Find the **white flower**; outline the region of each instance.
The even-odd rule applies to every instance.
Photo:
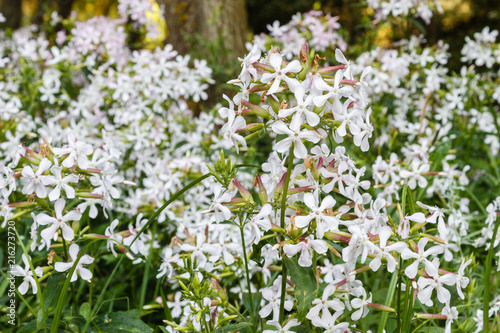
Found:
[[[312,248],[319,254],[323,254],[327,252],[328,248],[327,243],[322,240],[315,240],[305,239],[299,243],[294,245],[290,244],[285,244],[283,248],[284,252],[288,257],[292,257],[300,251],[301,254],[298,260],[299,265],[303,267],[310,267],[312,264]]]
[[[224,136],[225,139],[232,140],[234,146],[235,146],[237,153],[239,153],[239,149],[238,144],[239,142],[243,148],[247,148],[246,142],[245,138],[236,132],[245,128],[246,124],[245,118],[241,116],[236,116],[235,111],[228,108],[228,114],[227,112],[228,119],[226,124],[222,127],[221,132]]]
[[[22,190],[22,194],[30,194],[34,192],[38,198],[45,198],[47,195],[47,187],[46,189],[47,181],[47,176],[43,175],[44,172],[49,169],[52,163],[47,158],[43,158],[40,163],[36,172],[29,166],[25,166],[22,171],[22,175],[21,180],[24,186]]]
[[[336,289],[333,284],[329,284],[323,292],[322,298],[315,299],[312,303],[313,307],[309,311],[305,318],[307,318],[314,322],[316,319],[320,319],[324,324],[328,324],[331,321],[335,321],[336,318],[340,317],[343,313],[345,306],[339,299],[328,300],[334,293]],[[329,309],[335,310],[335,314],[332,316]]]
[[[37,220],[38,224],[43,225],[47,225],[51,224],[49,228],[44,229],[41,233],[42,238],[49,242],[53,237],[55,239],[57,231],[61,229],[63,238],[67,241],[70,241],[74,239],[74,231],[67,223],[71,221],[79,221],[82,215],[81,213],[73,209],[63,216],[62,213],[65,206],[66,201],[61,198],[56,201],[54,205],[55,217],[48,216],[44,213],[42,213],[37,216]]]
[[[251,81],[252,77],[257,79],[257,70],[253,67],[253,63],[259,60],[261,56],[261,52],[259,48],[258,44],[254,44],[251,51],[249,53],[244,59],[239,59],[242,63],[242,70],[239,77],[243,82],[247,84]]]
[[[432,207],[424,204],[419,201],[417,201],[417,205],[423,208],[428,210],[431,214],[430,216],[426,217],[426,222],[435,224],[437,221],[438,227],[439,234],[445,236],[448,232],[444,219],[444,213],[441,209],[436,206]]]
[[[239,250],[241,246],[237,243],[226,243],[227,230],[222,230],[219,236],[219,243],[214,243],[216,244],[211,245],[213,249],[208,253],[215,253],[209,259],[214,262],[219,259],[221,252],[223,257],[224,263],[229,266],[233,264],[235,260],[233,254],[228,250],[235,252]]]
[[[11,274],[18,277],[23,277],[23,282],[19,285],[18,290],[20,294],[24,295],[28,291],[30,284],[33,290],[33,294],[37,294],[38,289],[37,288],[36,282],[33,276],[33,271],[32,273],[27,257],[23,252],[22,259],[25,265],[24,269],[19,265],[13,265],[11,270]],[[36,275],[40,278],[43,274],[43,270],[41,267],[37,267],[35,270]],[[31,261],[31,256],[30,259]]]
[[[54,153],[58,156],[68,155],[62,163],[62,165],[68,168],[74,167],[75,161],[80,169],[86,169],[90,166],[90,162],[87,156],[92,154],[93,150],[91,145],[86,143],[82,141],[77,141],[74,135],[71,132],[68,136],[68,148],[53,148]]]
[[[180,249],[183,251],[187,251],[192,252],[191,257],[193,260],[196,259],[196,263],[198,267],[204,267],[207,262],[207,259],[205,253],[212,255],[216,255],[220,256],[220,249],[212,244],[205,243],[206,238],[204,233],[199,233],[196,238],[195,245],[193,245],[186,243],[182,244]]]
[[[346,86],[340,87],[340,83],[342,80],[344,74],[342,70],[338,70],[335,75],[334,86],[332,87],[322,80],[316,80],[316,87],[322,91],[327,91],[327,94],[319,96],[314,97],[313,101],[316,106],[319,107],[323,106],[330,98],[333,100],[333,110],[341,110],[342,106],[340,102],[340,97],[347,97],[351,95],[354,89],[350,86]]]
[[[306,119],[307,124],[314,126],[318,125],[320,119],[319,115],[312,110],[314,106],[313,101],[313,95],[308,95],[304,101],[305,92],[304,88],[300,85],[295,88],[294,94],[296,99],[297,105],[293,107],[286,109],[281,109],[278,114],[279,118],[284,118],[289,116],[293,114],[291,123],[291,127],[300,128]]]
[[[236,193],[236,191],[223,191],[223,186],[217,183],[214,183],[213,188],[214,197],[213,202],[209,208],[214,209],[216,222],[220,222],[231,219],[232,214],[230,210],[226,205],[225,207],[224,203],[229,203]]]
[[[269,62],[276,72],[272,73],[266,73],[262,75],[261,82],[263,83],[267,83],[274,79],[273,83],[269,89],[267,94],[272,94],[278,91],[282,79],[288,84],[290,90],[300,84],[298,80],[291,78],[286,75],[289,73],[295,73],[300,72],[302,68],[298,60],[294,60],[282,69],[281,67],[283,60],[281,54],[277,53],[272,53],[269,57]]]
[[[419,288],[419,291],[417,295],[420,301],[424,304],[428,306],[432,306],[432,302],[431,298],[433,289],[436,289],[437,293],[437,297],[440,302],[449,306],[451,296],[450,292],[442,285],[453,285],[456,281],[456,276],[452,273],[448,273],[441,276],[436,272],[436,274],[431,275],[431,278],[420,277],[417,283]]]
[[[401,256],[404,260],[413,259],[417,259],[405,269],[405,274],[411,279],[415,278],[417,274],[419,264],[422,263],[424,264],[426,272],[431,276],[438,275],[438,269],[434,263],[427,259],[428,256],[433,255],[441,254],[444,250],[439,246],[434,246],[426,251],[424,251],[427,244],[430,238],[424,237],[419,240],[418,245],[418,249],[417,253],[412,252],[410,249],[406,248],[401,252]]]
[[[51,172],[56,176],[47,176],[45,181],[46,185],[55,186],[53,190],[49,194],[49,200],[54,201],[60,198],[61,192],[61,187],[65,191],[67,198],[75,198],[75,191],[73,187],[67,184],[70,183],[76,183],[79,181],[79,177],[74,174],[70,174],[62,178],[62,167],[54,165],[51,169]]]
[[[465,259],[463,259],[456,276],[456,280],[457,292],[460,298],[464,300],[464,295],[461,288],[465,288],[467,286],[469,282],[469,278],[467,278],[464,274],[465,268],[473,261],[470,259],[464,263]]]
[[[445,315],[448,317],[446,321],[446,325],[444,333],[451,333],[451,325],[453,321],[454,320],[458,318],[458,312],[456,308],[457,307],[454,307],[450,308],[449,306],[445,306],[442,310],[441,314]]]
[[[281,294],[281,286],[282,276],[279,276],[274,282],[272,287],[262,289],[262,295],[263,299],[269,302],[264,306],[263,306],[259,312],[259,315],[263,318],[268,317],[272,311],[273,315],[273,321],[278,321],[279,317],[280,310]],[[287,311],[291,310],[293,306],[293,302],[289,300],[285,300],[284,307]]]
[[[115,219],[115,220],[111,222],[110,226],[107,227],[105,231],[105,236],[108,236],[107,244],[106,246],[109,251],[111,251],[114,256],[117,257],[117,254],[114,248],[115,243],[121,244],[123,239],[122,235],[116,234],[115,234],[114,230],[119,223],[119,219]]]
[[[271,333],[275,332],[282,333],[293,333],[294,331],[290,329],[293,327],[299,326],[300,324],[297,319],[293,318],[293,319],[288,320],[284,326],[282,328],[278,321],[270,321],[267,323],[275,326],[277,330],[264,330],[263,333]]]
[[[430,171],[430,163],[422,163],[416,159],[411,162],[411,171],[402,168],[400,172],[400,177],[407,180],[408,185],[412,190],[416,188],[418,183],[419,188],[425,188],[428,183],[427,179],[421,174]]]
[[[309,215],[301,215],[295,217],[295,225],[300,228],[307,227],[314,218],[317,226],[316,233],[316,237],[319,239],[323,238],[325,231],[334,230],[338,230],[339,221],[336,217],[327,215],[326,216],[325,212],[328,208],[332,208],[337,202],[330,196],[325,197],[321,203],[318,208],[318,199],[316,194],[310,193],[306,193],[304,196],[304,202],[311,211],[310,211]]]
[[[3,166],[5,165],[0,165],[0,192],[4,197],[9,196],[12,192],[16,190],[17,186],[16,179],[15,181],[14,175],[14,171],[9,167]]]
[[[367,300],[366,295],[366,291],[363,289],[361,289],[361,298],[356,298],[352,300],[350,302],[353,309],[359,309],[351,314],[351,320],[356,321],[364,317],[368,314],[369,310],[368,309],[367,304],[372,302],[372,296],[370,292],[370,296]]]
[[[350,126],[350,130],[354,137],[354,144],[360,147],[362,151],[366,152],[369,148],[369,143],[368,139],[372,137],[374,129],[370,122],[371,108],[369,108],[366,114],[365,122],[361,121],[351,122],[349,126]]]
[[[421,223],[425,222],[425,215],[422,213],[415,213],[409,216],[407,215],[402,218],[401,219],[398,228],[398,234],[404,239],[405,239],[409,236],[410,226],[410,221]]]
[[[162,258],[163,260],[161,266],[160,264],[159,272],[156,276],[157,279],[165,275],[169,278],[172,276],[173,272],[173,268],[172,263],[177,263],[179,259],[179,255],[177,254],[173,255],[172,250],[172,248],[168,247],[167,247],[163,249],[162,254]]]
[[[276,150],[281,153],[286,152],[293,143],[295,143],[294,150],[294,155],[298,158],[305,158],[308,153],[307,149],[302,141],[302,139],[316,143],[320,140],[320,136],[317,132],[310,130],[302,130],[301,132],[299,127],[294,127],[288,128],[283,121],[278,121],[272,124],[272,128],[273,132],[277,134],[284,134],[289,136],[276,144]]]
[[[176,292],[176,293],[174,297],[174,301],[172,302],[167,301],[167,305],[170,310],[171,308],[171,314],[173,318],[178,318],[182,313],[182,308],[187,305],[188,301],[183,299],[182,300],[183,294],[181,291]]]
[[[77,272],[83,280],[90,280],[93,276],[90,270],[83,267],[85,265],[92,264],[95,259],[86,254],[85,253],[80,259],[77,264],[72,276],[70,282],[76,281],[78,277]],[[69,249],[69,254],[71,259],[72,260],[66,263],[60,262],[55,263],[54,269],[59,272],[64,272],[70,269],[74,264],[78,256],[79,248],[78,244],[72,244]]]
[[[402,242],[397,242],[391,245],[386,246],[388,240],[392,234],[392,230],[389,226],[385,226],[380,229],[379,236],[380,241],[379,248],[375,248],[376,256],[370,263],[369,266],[373,271],[377,271],[381,264],[381,259],[384,258],[387,260],[387,268],[388,272],[394,272],[397,263],[395,258],[392,256],[391,252],[394,251],[401,253],[407,247],[406,243]]]
[[[250,228],[251,235],[250,238],[249,243],[259,243],[262,232],[260,228],[264,230],[264,231],[268,231],[272,226],[268,216],[272,213],[272,206],[269,204],[265,204],[262,208],[260,212],[252,217],[247,223]]]
[[[344,180],[347,186],[345,188],[345,196],[349,198],[355,202],[359,204],[363,203],[363,196],[360,192],[359,189],[367,190],[370,186],[370,181],[366,180],[361,181],[361,177],[364,176],[365,171],[367,167],[362,167],[356,174],[356,176],[349,174],[344,177]]]
[[[349,80],[353,80],[352,69],[351,62],[347,60],[341,50],[337,48],[335,51],[335,59],[339,62],[343,64],[345,64],[344,75],[345,78]]]

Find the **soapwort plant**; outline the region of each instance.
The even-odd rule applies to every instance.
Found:
[[[409,331],[421,318],[449,319],[448,326],[455,317],[431,312],[434,299],[445,312],[456,311],[448,287],[460,284],[457,273],[440,269],[444,251],[451,246],[444,238],[448,229],[437,208],[411,202],[410,195],[417,185],[425,188],[427,171],[416,159],[412,171],[401,168],[394,173],[402,185],[401,199],[389,203],[386,199],[373,197],[365,166],[359,168],[346,152],[347,142],[367,152],[373,131],[363,85],[352,76],[369,70],[347,71],[348,63],[339,49],[338,56],[344,63],[321,67],[322,59],[304,43],[298,59],[286,60],[277,48],[264,55],[255,46],[245,59],[254,59],[254,63],[244,62],[242,74],[230,83],[251,87],[247,96],[231,102],[219,111],[220,116],[228,120],[221,132],[242,156],[249,140],[257,136],[268,136],[277,153],[273,153],[255,176],[255,182],[246,186],[238,180],[240,174],[232,172],[232,164],[223,157],[211,171],[214,182],[214,202],[205,213],[215,216],[202,235],[188,237],[189,246],[180,246],[181,257],[187,256],[193,264],[178,278],[219,276],[218,284],[232,286],[222,270],[225,265],[236,275],[243,274],[246,280],[228,291],[236,294],[236,308],[244,311],[233,314],[239,326],[229,327],[256,330],[259,326],[280,329],[293,321],[295,325],[306,328],[357,331],[371,328],[362,320],[373,308],[382,312],[380,326],[385,327],[389,314],[399,332]],[[173,326],[180,331],[185,320],[198,330],[204,330],[220,320],[219,314],[228,311],[216,300],[211,305],[212,323],[207,322],[209,315],[199,300],[190,306],[194,312]],[[364,284],[360,274],[379,274],[382,264],[393,277],[384,304],[374,303],[373,296],[377,291]],[[216,244],[235,242],[242,244],[240,249],[234,248],[235,261],[220,260],[221,252]],[[420,207],[439,213],[427,215],[415,208]],[[266,278],[266,270],[274,270],[273,279]],[[240,314],[245,314],[251,320],[241,320]],[[183,288],[186,295],[194,288]],[[240,234],[240,238],[231,238],[231,234]],[[439,230],[434,227],[439,217]],[[274,178],[280,180],[263,182]]]
[[[296,15],[288,25],[270,25],[270,35],[258,35],[242,60],[240,76],[229,82],[239,90],[214,111],[193,118],[190,105],[207,98],[206,89],[213,80],[205,61],[179,55],[169,46],[152,50],[139,49],[131,28],[155,35],[146,14],[150,1],[119,1],[120,20],[100,17],[83,22],[51,16],[50,20],[63,26],[61,31],[26,29],[2,35],[1,59],[0,196],[1,229],[16,220],[20,251],[11,273],[18,278],[19,313],[24,323],[15,332],[154,331],[217,332],[327,331],[332,332],[420,332],[436,325],[447,332],[493,331],[498,328],[499,296],[495,294],[494,263],[500,245],[498,183],[499,128],[498,117],[498,75],[490,72],[499,62],[496,30],[486,29],[467,39],[462,52],[463,69],[455,74],[446,67],[450,56],[445,43],[427,47],[422,36],[412,36],[388,49],[376,48],[351,54],[337,18],[317,12]],[[430,19],[428,1],[414,8],[409,0],[398,5],[391,1],[369,1],[377,15],[414,15]]]

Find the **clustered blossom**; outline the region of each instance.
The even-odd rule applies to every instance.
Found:
[[[118,1],[121,19],[95,18],[57,34],[56,45],[49,49],[48,39],[28,31],[14,33],[12,38],[4,35],[0,70],[10,80],[0,83],[1,120],[17,124],[5,132],[6,142],[0,143],[0,215],[3,219],[2,228],[25,207],[37,207],[30,220],[31,252],[57,250],[56,263],[47,263],[55,275],[75,269],[70,282],[94,278],[89,267],[97,260],[81,252],[78,243],[88,238],[103,240],[110,258],[126,255],[134,265],[141,265],[156,255],[160,258],[155,275],[162,287],[167,284],[175,292],[156,301],[170,308],[173,328],[202,330],[206,322],[216,325],[229,317],[224,308],[229,294],[251,314],[263,317],[264,331],[293,332],[302,324],[333,332],[357,332],[355,325],[373,309],[395,312],[389,305],[373,304],[376,291],[357,273],[404,272],[402,278],[424,308],[439,302],[438,314],[416,314],[446,320],[446,333],[458,315],[451,292],[464,300],[471,260],[459,258],[461,237],[466,235],[475,213],[470,211],[468,199],[456,197],[469,183],[468,166],[458,165],[451,149],[434,161],[437,144],[449,144],[454,138],[453,125],[456,115],[466,117],[483,132],[492,155],[497,157],[500,147],[494,115],[466,107],[469,89],[483,101],[487,98],[469,79],[475,73],[466,68],[456,77],[447,76],[447,44],[425,49],[419,36],[401,42],[398,50],[375,49],[348,61],[345,43],[338,33],[338,19],[315,11],[293,17],[290,24],[269,26],[270,36],[256,36],[237,78],[229,82],[240,89],[233,97],[224,96],[228,106],[194,118],[187,102],[206,99],[211,70],[205,61],[179,55],[170,47],[132,51],[126,47],[125,21],[138,25],[149,25],[146,12],[152,10],[150,1]],[[462,60],[489,67],[497,54],[496,31],[485,30],[467,42]],[[411,14],[430,20],[428,1],[369,1],[378,18]],[[47,114],[30,113],[15,58],[31,64],[40,82],[35,90]],[[242,162],[255,137],[267,137],[274,150],[253,174],[239,169],[234,173],[232,161]],[[500,209],[499,197],[486,207],[487,221],[474,245],[489,248]],[[24,278],[18,290],[23,295],[31,288],[37,294],[35,275],[42,278],[43,269],[30,270],[26,255],[22,257],[25,268],[15,264],[11,274]],[[155,229],[149,227],[149,216],[192,180],[210,171],[211,176],[171,203],[157,218]],[[295,268],[308,272],[313,295],[304,305]],[[102,214],[106,219],[100,235],[87,233],[82,218],[99,221]],[[336,50],[330,64],[310,50]],[[217,150],[235,148],[236,157],[218,160]],[[388,112],[377,105],[384,97],[392,101]],[[390,112],[385,125],[373,119]],[[69,70],[74,62],[80,62],[85,70]],[[59,249],[70,243],[68,259]],[[217,161],[216,173],[205,165]],[[69,98],[67,85],[78,96]],[[274,40],[280,49],[265,46]],[[499,234],[492,246],[499,248]],[[381,148],[377,158],[372,147]],[[493,307],[491,317],[500,311]],[[440,204],[432,199],[437,193]],[[23,202],[11,201],[22,196]]]
[[[34,208],[34,213],[25,215],[31,243],[28,247],[33,254],[56,249],[55,263],[43,261],[44,268],[62,272],[71,268],[79,250],[75,246],[86,238],[106,239],[106,249],[114,256],[124,253],[135,264],[142,262],[152,249],[161,248],[164,260],[158,277],[171,276],[178,263],[178,254],[169,252],[168,244],[161,244],[147,231],[133,241],[147,221],[140,212],[145,212],[148,216],[193,178],[207,171],[206,162],[214,159],[210,152],[227,145],[215,135],[216,122],[213,115],[207,113],[195,118],[187,103],[206,99],[212,71],[205,61],[179,55],[170,45],[152,50],[132,50],[127,46],[126,19],[148,26],[151,22],[145,13],[153,9],[150,1],[119,1],[120,18],[96,17],[84,22],[71,19],[63,23],[65,28],[57,33],[54,46],[45,35],[28,28],[14,31],[12,36],[0,31],[0,71],[5,79],[0,84],[0,116],[4,140],[0,144],[0,225],[3,230],[9,221],[23,215],[26,209]],[[205,181],[174,207],[164,211],[158,218],[164,230],[170,230],[171,220],[192,229],[210,218],[199,213],[199,207],[209,202],[211,184]],[[26,267],[15,265],[12,274],[24,278],[18,290],[24,294],[30,286],[37,292],[32,274],[40,275],[40,269],[32,273],[23,257]],[[81,265],[93,265],[93,259],[84,254],[71,278],[73,283],[79,274],[84,280],[92,279],[91,271]],[[102,235],[90,234],[86,225],[101,221],[102,215],[107,220],[109,216],[119,217],[104,223]],[[235,248],[228,244],[218,250],[228,263]],[[63,242],[69,247],[69,258],[61,258]],[[28,79],[20,74],[29,67],[33,76]],[[55,13],[51,18],[55,25],[61,20]],[[40,105],[31,104],[33,99]]]
[[[282,25],[276,20],[273,24],[267,26],[270,32],[269,36],[265,34],[255,35],[252,48],[257,48],[263,52],[267,50],[270,38],[275,46],[280,46],[281,52],[286,59],[290,59],[294,56],[298,56],[301,47],[303,43],[308,42],[311,48],[321,52],[331,48],[337,47],[344,51],[346,50],[347,44],[338,32],[340,25],[338,21],[339,17],[333,17],[320,11],[311,11],[303,14],[297,13],[288,24]]]
[[[427,217],[421,212],[399,216],[399,229],[391,223],[388,215],[389,197],[374,197],[370,194],[371,182],[365,178],[366,167],[359,168],[347,154],[343,145],[349,131],[354,143],[362,151],[368,151],[373,128],[370,123],[370,111],[364,98],[366,85],[356,83],[354,70],[341,51],[337,50],[336,58],[340,65],[321,69],[316,58],[302,61],[294,60],[287,62],[277,48],[264,55],[254,47],[244,59],[240,78],[229,82],[241,87],[253,84],[247,95],[239,93],[231,100],[226,96],[229,106],[220,108],[219,115],[227,120],[223,128],[227,143],[233,146],[240,155],[245,154],[239,147],[246,148],[248,144],[243,133],[268,132],[274,140],[275,151],[262,166],[263,175],[256,175],[254,184],[263,206],[257,206],[247,186],[233,179],[234,187],[217,184],[213,186],[214,199],[206,213],[213,213],[215,222],[207,225],[203,233],[188,238],[180,247],[181,253],[188,253],[196,271],[215,273],[219,268],[214,264],[220,257],[216,244],[226,247],[235,258],[247,254],[228,248],[223,240],[238,234],[238,228],[243,234],[238,242],[262,243],[265,236],[272,232],[286,232],[287,238],[271,247],[274,252],[262,252],[264,266],[250,262],[251,276],[260,273],[266,276],[267,266],[279,263],[278,252],[304,269],[317,264],[321,271],[320,280],[328,283],[322,293],[312,303],[306,318],[318,328],[344,329],[348,323],[337,321],[349,311],[351,320],[356,321],[368,314],[370,307],[382,306],[373,304],[369,289],[356,277],[358,261],[377,272],[383,265],[390,273],[400,266],[395,253],[405,262],[405,275],[414,280],[421,264],[430,278],[419,277],[417,294],[424,304],[430,304],[433,289],[437,290],[439,301],[450,307],[450,293],[443,285],[450,286],[468,282],[454,273],[440,274],[438,256],[446,252],[438,237],[432,236],[433,247],[424,250],[431,238],[421,237],[417,247],[412,248],[408,239],[415,225],[438,224],[441,236],[445,237],[448,231],[443,210],[419,202],[419,207],[432,213]],[[413,167],[404,169],[396,155],[392,155],[390,165],[380,158],[374,175],[379,185],[397,179],[393,184],[399,188],[407,181],[409,188],[426,187],[428,182],[424,175],[429,172],[427,156],[421,155],[418,160],[413,154]],[[272,319],[271,324],[279,319],[283,279],[294,281],[293,277],[279,276],[271,286],[262,288],[260,316]],[[285,181],[290,178],[284,219],[281,207]],[[341,260],[332,266],[325,257],[332,251],[341,256]],[[259,94],[262,105],[250,104],[251,93]],[[264,126],[247,125],[251,116],[257,116]],[[284,301],[285,310],[290,311],[293,305],[287,295]],[[292,156],[294,160],[288,176],[287,159]],[[332,244],[343,246],[342,255],[332,248]],[[328,143],[328,136],[337,144],[333,151]],[[350,300],[348,307],[339,299],[339,295]],[[220,222],[233,223],[222,231]],[[241,124],[234,127],[236,114]],[[243,292],[256,286],[242,286]],[[225,257],[224,263],[236,261]]]
[[[432,0],[434,1],[426,0],[419,1],[411,0],[368,0],[368,6],[375,10],[375,16],[376,20],[383,20],[390,16],[396,17],[413,15],[413,16],[423,19],[428,25],[432,17],[434,9],[441,13],[443,12],[441,5],[439,0]]]

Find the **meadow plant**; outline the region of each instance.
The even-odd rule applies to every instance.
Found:
[[[98,17],[82,22],[51,17],[53,27],[59,22],[63,29],[50,32],[31,27],[0,35],[0,139],[0,229],[22,250],[9,261],[11,275],[20,278],[16,293],[21,301],[14,326],[4,315],[5,332],[73,331],[204,332],[289,332],[316,331],[339,332],[422,332],[437,328],[441,332],[496,331],[500,310],[496,274],[500,267],[500,234],[499,113],[498,31],[487,28],[465,41],[461,60],[465,64],[457,74],[447,67],[451,55],[444,41],[429,47],[421,35],[396,42],[390,50],[378,47],[351,54],[337,18],[317,11],[295,15],[289,24],[269,26],[270,34],[256,36],[241,64],[241,73],[228,83],[239,89],[233,97],[223,96],[225,103],[194,118],[191,107],[206,98],[212,72],[205,61],[179,55],[170,45],[152,50],[139,47],[137,32],[151,38],[158,27],[148,21],[149,1],[118,1],[119,19]],[[427,2],[368,1],[379,21],[388,16],[414,15],[427,21],[432,15]],[[8,279],[1,280],[0,290],[8,289]],[[254,158],[260,148],[263,161]]]

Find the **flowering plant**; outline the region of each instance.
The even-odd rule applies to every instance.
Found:
[[[234,97],[222,96],[226,103],[194,117],[190,107],[205,98],[212,72],[205,61],[178,55],[171,46],[149,50],[137,47],[135,29],[146,34],[156,29],[147,19],[150,1],[119,1],[119,20],[100,17],[84,22],[62,21],[63,30],[38,32],[33,28],[2,35],[1,82],[0,170],[1,230],[6,232],[13,222],[22,253],[10,267],[11,274],[22,279],[17,290],[23,323],[18,332],[71,330],[76,332],[99,331],[280,332],[324,331],[335,332],[411,332],[432,324],[447,332],[495,329],[498,325],[498,305],[492,261],[499,252],[499,174],[498,73],[490,72],[498,63],[497,31],[486,29],[467,39],[461,55],[464,64],[475,63],[456,74],[447,67],[450,56],[446,43],[427,46],[422,36],[402,40],[391,49],[375,48],[352,53],[336,18],[316,11],[296,16],[287,25],[272,24],[270,35],[258,35],[241,61],[241,73],[229,83],[238,89]],[[370,6],[385,8],[384,2],[370,2]],[[419,5],[415,13],[429,14]],[[478,274],[484,279],[480,288]]]

